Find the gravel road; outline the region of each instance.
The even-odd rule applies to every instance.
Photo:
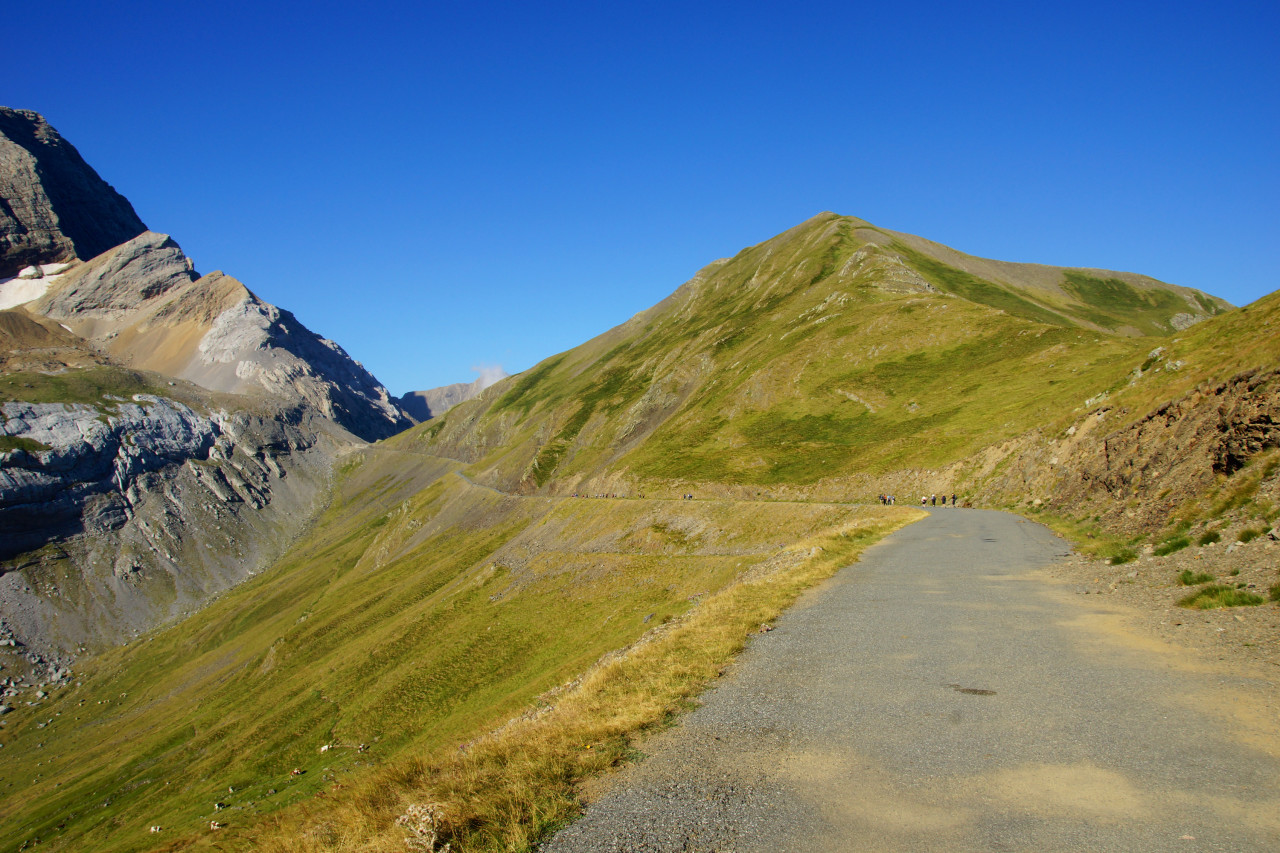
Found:
[[[737,663],[681,724],[644,744],[647,759],[602,782],[583,818],[543,845],[544,853],[583,851],[1106,851],[1280,851],[1280,726],[1259,696],[1274,698],[1275,687],[1259,677],[1229,673],[1114,629],[1099,598],[1070,595],[1042,569],[1067,554],[1068,545],[1041,526],[1003,513],[947,508],[891,536],[785,614],[773,632],[757,636]]]

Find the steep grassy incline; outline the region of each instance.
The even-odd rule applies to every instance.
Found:
[[[1086,406],[1074,411],[1064,429],[1058,421],[1012,441],[988,449],[982,460],[973,460],[968,480],[988,503],[1026,506],[1067,519],[1084,535],[1121,542],[1117,553],[1146,540],[1155,544],[1189,534],[1198,538],[1230,524],[1262,524],[1262,530],[1280,518],[1280,503],[1263,497],[1280,489],[1278,452],[1280,439],[1280,293],[1272,294],[1250,305],[1206,321],[1151,348],[1110,393],[1095,394]]]
[[[937,259],[944,247],[876,229],[863,221],[826,214],[705,269],[665,301],[598,338],[498,385],[434,423],[396,440],[468,461],[478,480],[528,492],[615,491],[687,483],[786,489],[839,479],[942,465],[1038,426],[1055,425],[1092,395],[1115,389],[1151,347],[1149,343],[1084,327],[1084,314],[1109,327],[1168,331],[1174,313],[1216,313],[1220,305],[1204,295],[1119,273],[1101,279],[1055,268],[984,262],[1007,279],[998,284]],[[969,257],[947,250],[959,264]]]
[[[886,523],[895,511],[824,504],[751,504],[729,501],[591,500],[509,496],[467,482],[450,461],[374,447],[366,461],[352,460],[333,505],[274,570],[227,594],[188,621],[102,656],[76,673],[80,683],[6,717],[0,792],[0,850],[15,850],[39,837],[45,850],[142,850],[160,841],[185,845],[205,837],[211,820],[230,823],[237,832],[218,835],[222,844],[253,839],[257,816],[332,793],[370,767],[451,750],[527,708],[535,697],[584,673],[600,656],[625,646],[752,573],[787,573],[807,565],[819,551],[798,541],[823,542]],[[151,824],[166,827],[160,840],[146,830]]]

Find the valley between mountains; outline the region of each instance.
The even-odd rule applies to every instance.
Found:
[[[706,266],[656,306],[518,375],[395,397],[342,349],[224,272],[199,273],[172,237],[153,231],[38,113],[0,109],[0,701],[0,850],[404,850],[531,850],[582,813],[583,800],[697,704],[753,636],[804,622],[800,611],[776,622],[794,601],[855,583],[863,550],[921,518],[921,495],[957,495],[962,502],[897,535],[979,508],[1009,509],[1068,538],[1035,581],[1109,609],[1131,647],[1155,643],[1173,658],[1249,680],[1263,728],[1275,725],[1275,667],[1280,664],[1280,342],[1280,294],[1237,309],[1208,294],[1131,273],[997,262],[831,212]],[[876,635],[846,651],[868,696],[889,688],[877,671],[930,655],[933,641],[887,640],[886,614],[866,603],[843,610],[853,636]],[[1235,808],[1249,845],[1275,829],[1254,813],[1276,798],[1264,761],[1244,794],[1223,793],[1187,836],[1233,838],[1223,825]],[[912,619],[928,612],[924,576],[885,589]],[[1103,719],[1137,720],[1149,712],[1141,695],[1116,691]],[[971,611],[974,634],[1022,617],[996,603]],[[861,785],[888,783],[836,756],[826,766]],[[1041,641],[1013,630],[998,641],[1018,681],[1017,646]],[[1240,726],[1197,716],[1206,740],[1229,741]],[[886,724],[870,706],[847,721],[852,732]],[[929,833],[929,820],[903,812],[903,839]],[[1035,739],[1042,715],[1027,714],[1017,737]]]

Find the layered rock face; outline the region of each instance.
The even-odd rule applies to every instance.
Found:
[[[0,453],[0,618],[0,637],[15,639],[36,671],[65,666],[78,650],[105,647],[203,605],[208,598],[265,568],[292,540],[324,490],[333,456],[344,438],[323,419],[297,412],[200,411],[175,400],[140,393],[129,399],[105,399],[97,405],[12,403],[0,404],[0,437],[7,451]]]
[[[107,407],[64,404],[37,404],[14,402],[0,404],[0,433],[14,440],[15,450],[0,454],[0,526],[9,532],[0,542],[0,560],[39,547],[49,540],[87,528],[102,531],[120,528],[131,515],[131,508],[137,497],[138,480],[143,474],[196,458],[207,459],[221,432],[214,420],[196,415],[188,406],[160,397],[137,395],[134,400]],[[109,496],[89,516],[82,519],[80,510],[95,495]],[[65,529],[68,522],[78,529]]]
[[[148,231],[131,207],[36,113],[0,108],[0,310],[0,359],[4,372],[0,408],[0,644],[16,642],[26,663],[35,671],[57,672],[79,651],[107,646],[185,614],[270,564],[295,537],[325,493],[334,459],[352,445],[389,436],[411,424],[380,383],[336,344],[309,331],[293,315],[261,300],[238,281],[219,272],[201,276],[173,238]]]
[[[1172,513],[1194,496],[1211,494],[1214,484],[1244,467],[1252,458],[1280,446],[1280,369],[1249,370],[1224,380],[1204,383],[1187,394],[1167,402],[1120,430],[1109,429],[1112,408],[1102,401],[1063,436],[1023,438],[1006,447],[992,448],[985,463],[994,472],[978,497],[995,503],[1037,494],[1058,511],[1077,515],[1095,514],[1112,529],[1134,536],[1148,536],[1168,524]]]
[[[217,271],[200,277],[177,243],[166,235],[147,232],[61,275],[42,297],[26,306],[93,342],[123,364],[185,379],[214,391],[259,396],[265,394],[291,404],[304,403],[366,441],[386,438],[410,424],[381,384],[337,344],[314,334],[289,313],[259,299],[237,280]]]
[[[111,187],[82,158],[79,153],[35,112],[0,107],[0,232],[0,279],[12,277],[25,267],[38,264],[91,258],[147,230],[128,201]]]

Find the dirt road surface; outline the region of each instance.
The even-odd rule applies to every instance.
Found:
[[[643,746],[647,759],[600,783],[585,816],[542,846],[545,853],[683,851],[1037,851],[1280,851],[1280,722],[1276,714],[1276,685],[1259,673],[1233,670],[1125,631],[1102,597],[1073,595],[1042,569],[1067,554],[1069,546],[1040,525],[1003,513],[947,508],[891,536],[790,610],[770,633],[760,635],[696,711]]]

